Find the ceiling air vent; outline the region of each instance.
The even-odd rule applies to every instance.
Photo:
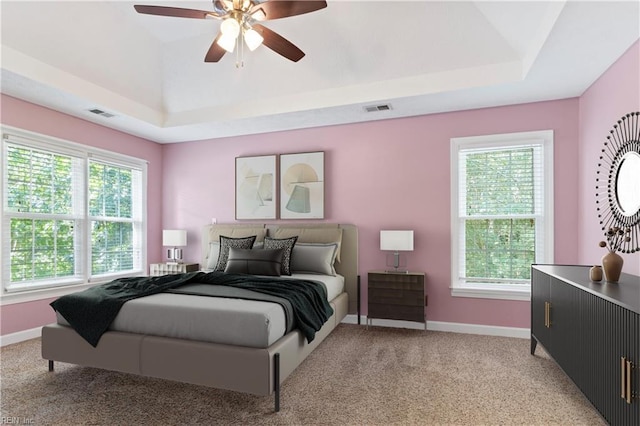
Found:
[[[88,111],[94,114],[102,116],[106,118],[110,118],[115,116],[115,115],[104,111],[96,108],[92,109],[91,109]]]
[[[392,109],[390,104],[381,104],[379,105],[375,105],[365,106],[364,108],[366,112],[386,111],[387,111]]]

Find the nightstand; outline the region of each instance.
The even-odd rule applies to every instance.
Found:
[[[423,322],[426,330],[426,318],[425,307],[427,303],[424,284],[425,280],[425,273],[418,272],[400,273],[395,273],[380,271],[370,271],[368,275],[368,305],[367,324],[372,323],[373,318]]]
[[[172,274],[177,274],[190,272],[194,272],[199,270],[199,263],[181,263],[177,264],[165,263],[155,263],[150,265],[150,269],[149,276],[158,276]]]

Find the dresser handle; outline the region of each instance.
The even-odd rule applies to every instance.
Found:
[[[631,362],[627,360],[626,363],[626,400],[627,404],[631,404],[633,399],[632,392],[632,372],[633,366]]]
[[[621,357],[621,398],[625,400],[626,394],[626,388],[627,390],[626,383],[626,359],[625,357]]]
[[[546,328],[550,328],[551,324],[550,315],[551,303],[549,302],[545,302],[545,326]]]
[[[628,360],[623,356],[621,359],[621,398],[625,400],[627,404],[632,404],[634,396],[632,390],[632,374],[633,366],[632,362]]]

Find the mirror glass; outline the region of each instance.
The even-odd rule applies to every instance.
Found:
[[[640,210],[640,153],[630,151],[625,154],[620,162],[617,173],[615,187],[617,202],[623,216],[632,216]]]

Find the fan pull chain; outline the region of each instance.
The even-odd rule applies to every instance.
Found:
[[[236,39],[236,68],[242,68],[244,67],[244,63],[243,59],[244,55],[244,34],[241,30],[239,35]]]

